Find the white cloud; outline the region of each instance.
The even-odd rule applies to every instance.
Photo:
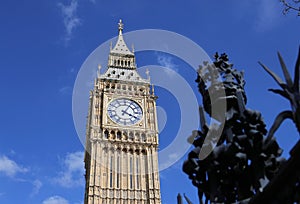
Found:
[[[37,179],[32,182],[33,186],[33,189],[30,195],[31,197],[38,194],[40,189],[42,186],[43,185],[41,181]]]
[[[9,154],[11,155],[15,155],[17,153],[13,150],[10,150]]]
[[[75,73],[75,69],[73,68],[72,67],[69,71],[71,72],[69,73]]]
[[[48,198],[41,203],[43,204],[69,204],[69,202],[64,198],[60,196],[56,196],[58,195],[54,196]]]
[[[171,57],[164,55],[158,55],[157,60],[158,64],[164,67],[168,68],[170,69],[164,69],[164,70],[169,76],[173,76],[175,73],[176,72],[178,72],[178,67],[173,61],[172,57]],[[175,72],[173,72],[174,70]]]
[[[62,186],[63,187],[71,188],[72,187],[83,186],[84,184],[84,161],[83,163],[84,152],[80,151],[72,153],[68,153],[67,155],[63,160],[63,171],[59,172],[57,177],[55,179],[54,177],[54,182]]]
[[[77,16],[78,0],[72,0],[69,5],[65,5],[61,3],[57,4],[60,9],[62,13],[64,26],[65,26],[66,33],[65,38],[65,42],[67,43],[72,37],[74,29],[78,27],[82,23],[81,19]]]
[[[10,177],[14,177],[17,173],[23,173],[28,172],[28,169],[23,167],[19,165],[14,161],[5,156],[0,156],[0,174],[1,172]]]
[[[159,164],[160,168],[164,169],[169,168],[177,168],[175,169],[179,168],[180,169],[178,165],[178,160],[183,157],[182,156],[180,153],[176,152],[170,154],[165,158],[160,160]],[[177,160],[177,161],[175,164],[174,161],[175,161]]]
[[[282,14],[282,8],[279,6],[281,6],[277,1],[271,0],[259,0],[261,1],[256,1],[257,7],[257,15],[256,19],[255,28],[257,31],[262,32],[270,29],[277,25],[279,22],[279,18]]]
[[[68,86],[65,86],[59,89],[59,93],[63,95],[68,95],[72,94],[72,88]]]

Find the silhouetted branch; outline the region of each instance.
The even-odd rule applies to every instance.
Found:
[[[285,119],[289,119],[293,120],[293,112],[291,111],[284,111],[277,115],[277,116],[269,132],[267,139],[267,141],[271,140],[273,138],[274,134],[278,128],[279,128],[281,124]]]
[[[296,11],[298,12],[298,16],[300,16],[300,6],[298,7],[297,8],[296,4],[300,3],[300,0],[292,0],[292,3],[287,1],[288,0],[280,0],[285,7],[283,11],[284,16],[285,15],[291,10]]]

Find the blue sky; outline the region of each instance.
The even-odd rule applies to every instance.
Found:
[[[77,73],[87,56],[102,43],[117,35],[117,22],[121,17],[125,23],[125,32],[143,29],[164,29],[181,34],[197,43],[211,56],[217,51],[226,52],[236,68],[245,70],[246,88],[249,101],[246,107],[261,111],[269,128],[278,112],[290,108],[287,101],[267,91],[268,88],[275,88],[277,84],[258,66],[258,59],[270,67],[282,77],[276,52],[280,50],[292,74],[298,49],[300,32],[299,19],[294,12],[284,17],[281,12],[283,6],[276,0],[263,0],[241,1],[235,0],[219,1],[215,0],[207,1],[149,1],[139,0],[117,1],[87,0],[42,0],[21,1],[1,1],[0,14],[0,88],[1,92],[0,111],[0,203],[15,204],[23,203],[64,204],[78,204],[83,203],[84,186],[82,157],[84,149],[77,136],[72,117],[72,92]],[[183,159],[161,173],[161,190],[163,203],[174,203],[178,192],[185,193],[196,203],[196,190],[181,169]],[[162,148],[168,144],[176,134],[180,123],[180,115],[176,101],[168,91],[158,87],[155,92],[159,96],[158,104],[166,113],[166,124],[160,135]],[[197,89],[194,81],[196,76],[192,69],[175,57],[162,53],[137,53],[137,66],[152,64],[167,66],[186,78],[195,91]],[[276,135],[280,144],[284,149],[285,157],[299,136],[290,120],[286,121]],[[168,98],[174,101],[173,106],[169,106]]]

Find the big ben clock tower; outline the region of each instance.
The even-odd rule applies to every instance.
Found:
[[[138,74],[136,65],[134,52],[129,50],[122,36],[123,26],[121,19],[119,25],[119,35],[116,45],[110,50],[107,69],[105,73],[101,75],[100,71],[95,81],[94,89],[90,92],[90,99],[87,124],[86,137],[85,167],[86,171],[85,204],[161,204],[157,150],[158,152],[158,133],[156,107],[156,97],[153,89],[150,85],[150,77],[144,79]]]

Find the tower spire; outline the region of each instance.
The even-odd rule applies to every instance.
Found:
[[[121,80],[125,81],[144,82],[150,85],[150,78],[149,71],[150,70],[146,71],[147,78],[142,78],[136,70],[137,67],[135,59],[134,48],[132,44],[132,51],[130,50],[129,49],[125,42],[124,37],[126,37],[126,35],[123,36],[123,30],[124,26],[122,20],[120,19],[118,23],[119,36],[118,34],[117,39],[117,40],[114,46],[110,43],[110,49],[108,61],[108,68],[106,72],[102,75],[101,74],[100,78],[107,78]]]
[[[112,49],[112,44],[110,47],[110,51],[108,65],[110,67],[126,68],[131,69],[136,69],[134,52],[133,51],[131,52],[127,46],[124,40],[122,32],[123,32],[124,25],[121,19],[120,18],[118,25],[119,34],[118,37],[117,41],[114,47]]]
[[[120,18],[118,25],[119,34],[118,39],[113,49],[111,49],[110,53],[113,53],[119,55],[129,55],[134,56],[134,53],[130,51],[125,42],[123,38],[122,31],[123,33],[124,24],[123,24],[121,19]]]

